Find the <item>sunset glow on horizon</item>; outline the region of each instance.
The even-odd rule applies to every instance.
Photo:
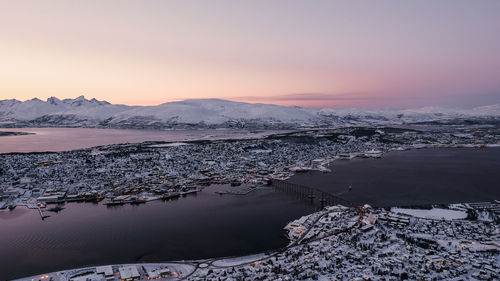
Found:
[[[310,107],[411,107],[435,105],[472,106],[500,103],[500,1],[329,1],[27,1],[0,1],[0,99],[72,98],[82,95],[115,103],[134,105],[153,105],[185,99],[214,98]]]

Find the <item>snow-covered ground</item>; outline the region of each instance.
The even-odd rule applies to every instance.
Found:
[[[156,144],[151,145],[148,147],[154,148],[171,147],[175,147],[187,145],[191,145],[190,144],[181,142],[174,142],[172,143]]]
[[[225,267],[234,266],[240,265],[253,262],[267,257],[268,255],[264,253],[260,253],[260,254],[238,257],[223,259],[216,260],[213,264],[215,266]]]
[[[455,220],[456,219],[464,219],[467,217],[467,213],[464,211],[437,208],[433,208],[429,210],[425,209],[415,209],[399,208],[393,207],[395,208],[391,208],[391,212],[410,215],[415,217],[435,219]]]

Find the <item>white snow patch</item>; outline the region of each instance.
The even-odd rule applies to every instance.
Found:
[[[256,261],[267,257],[268,255],[264,253],[260,253],[260,254],[251,255],[247,256],[231,258],[226,259],[218,260],[213,263],[214,266],[235,266],[239,265]]]
[[[173,142],[175,143],[171,143],[159,144],[149,145],[149,147],[154,148],[171,147],[175,147],[187,145],[191,145],[190,144],[181,142]]]
[[[395,208],[391,208],[391,212],[410,215],[415,217],[435,219],[442,219],[449,220],[460,219],[464,219],[467,217],[467,213],[464,211],[453,210],[437,208],[433,208],[429,210],[423,209],[411,209],[397,208],[393,207]]]

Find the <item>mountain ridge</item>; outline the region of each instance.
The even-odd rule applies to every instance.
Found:
[[[115,128],[187,128],[202,127],[275,128],[293,128],[339,126],[396,124],[428,122],[443,122],[447,120],[482,119],[500,119],[500,105],[496,104],[466,109],[439,107],[427,107],[412,109],[367,109],[345,108],[322,108],[318,109],[295,106],[283,106],[271,104],[239,102],[221,99],[190,99],[182,101],[168,102],[153,106],[132,106],[120,104],[113,104],[93,98],[89,100],[82,96],[72,99],[59,99],[55,97],[50,97],[45,101],[35,98],[24,101],[13,99],[0,100],[0,121],[2,126],[25,127],[29,126],[38,127],[92,127]]]

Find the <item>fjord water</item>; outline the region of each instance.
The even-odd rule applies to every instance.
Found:
[[[181,141],[205,139],[215,139],[257,137],[270,134],[275,131],[267,130],[262,130],[256,131],[224,129],[174,130],[147,130],[113,129],[77,128],[0,128],[0,131],[9,132],[16,132],[33,133],[28,135],[24,135],[6,136],[0,137],[0,153],[19,152],[31,152],[62,151],[87,148],[104,145],[127,143],[137,143],[147,141]]]
[[[211,186],[196,195],[189,195],[173,201],[154,201],[138,206],[129,205],[110,207],[89,203],[70,203],[65,205],[65,209],[58,213],[46,212],[50,217],[42,221],[37,211],[19,207],[12,211],[0,210],[0,280],[24,277],[46,272],[92,265],[123,263],[155,262],[251,254],[286,246],[288,242],[283,228],[288,222],[313,211],[313,207],[293,197],[270,190],[257,190],[245,195],[218,195],[213,191],[229,189],[229,186]]]
[[[396,151],[385,153],[381,159],[356,158],[349,160],[340,160],[329,163],[332,173],[312,172],[297,174],[291,178],[290,182],[314,187],[359,204],[367,203],[377,207],[441,204],[500,200],[500,148],[437,148],[403,151]]]

